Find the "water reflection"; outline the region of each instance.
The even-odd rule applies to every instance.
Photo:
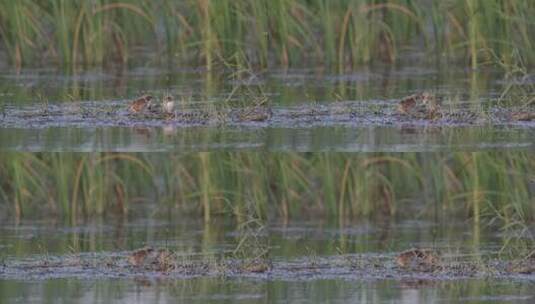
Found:
[[[6,72],[0,76],[3,80],[0,86],[0,104],[2,108],[24,105],[39,107],[61,102],[78,101],[95,101],[104,103],[132,98],[146,91],[158,96],[167,93],[174,94],[179,101],[189,104],[198,103],[220,105],[224,103],[250,103],[259,93],[268,96],[276,108],[283,109],[289,106],[361,101],[391,103],[396,99],[418,91],[432,90],[456,103],[462,103],[469,108],[478,109],[505,90],[529,95],[531,82],[506,81],[498,70],[483,70],[472,72],[456,67],[401,66],[395,67],[377,66],[346,75],[330,75],[322,71],[308,70],[271,71],[238,77],[227,74],[208,74],[201,69],[139,68],[86,71],[76,75],[66,75],[54,70],[23,70],[21,74]],[[17,151],[198,151],[228,149],[253,149],[313,151],[392,151],[480,150],[501,148],[514,149],[533,149],[533,128],[518,126],[491,127],[484,125],[434,128],[388,125],[368,125],[336,124],[319,122],[301,126],[292,121],[281,122],[271,125],[250,125],[235,127],[212,126],[208,127],[178,128],[162,125],[155,127],[115,127],[70,124],[64,127],[44,125],[0,128],[0,150]]]
[[[197,279],[190,281],[167,281],[149,282],[126,280],[106,280],[95,282],[83,280],[66,280],[59,279],[43,282],[11,282],[0,280],[0,293],[5,303],[41,303],[45,302],[82,303],[258,303],[412,303],[532,303],[535,295],[530,285],[511,282],[476,281],[472,280],[453,282],[444,282],[424,283],[410,280],[404,281],[361,282],[326,280],[291,282],[275,282],[239,281],[212,279]]]
[[[1,257],[24,257],[30,255],[60,255],[75,252],[106,252],[132,250],[147,245],[174,248],[185,254],[190,253],[224,253],[233,250],[237,242],[239,229],[236,224],[231,221],[214,220],[209,224],[205,224],[200,220],[193,220],[186,218],[168,221],[164,219],[154,220],[127,220],[123,218],[118,218],[114,220],[97,220],[73,226],[66,226],[60,222],[50,221],[24,221],[14,224],[4,224],[0,226],[0,239]]]
[[[533,139],[535,135],[535,129],[515,128],[490,128],[483,126],[476,127],[444,127],[433,132],[429,130],[403,129],[388,127],[336,127],[247,129],[247,128],[156,128],[57,128],[35,129],[0,129],[0,151],[55,152],[81,152],[104,151],[139,152],[153,152],[172,151],[179,152],[223,150],[234,149],[307,152],[311,151],[366,152],[422,152],[445,151],[478,151],[502,149],[515,150],[533,150],[535,146]]]
[[[40,282],[17,282],[0,280],[0,302],[11,303],[111,303],[250,303],[266,303],[267,294],[265,288],[266,284],[261,282],[233,281],[218,279],[194,279],[190,281],[169,281],[163,280],[159,281],[133,280],[102,280],[98,281],[57,279]]]
[[[532,302],[535,295],[528,280],[516,281],[482,278],[431,281],[412,278],[383,279],[361,278],[343,274],[329,278],[318,276],[276,276],[264,278],[254,277],[202,277],[187,279],[171,279],[165,275],[133,278],[100,278],[93,273],[78,277],[41,280],[7,279],[0,268],[0,302],[13,303],[61,302],[68,303],[173,303],[177,302],[198,303],[316,303],[408,303],[471,302],[484,303],[505,302]],[[171,219],[146,220],[136,219],[85,223],[75,226],[67,226],[53,222],[24,222],[17,224],[3,224],[0,228],[0,246],[3,260],[70,254],[74,252],[110,252],[140,247],[146,244],[169,247],[185,253],[223,253],[231,251],[239,241],[239,224],[215,219],[208,224],[179,217]],[[468,253],[496,252],[505,241],[502,236],[488,229],[477,231],[465,223],[442,219],[378,222],[363,221],[334,225],[328,222],[312,221],[270,222],[265,242],[269,244],[273,261],[290,261],[310,256],[327,257],[345,253],[383,254],[413,246],[427,246]]]
[[[408,280],[404,281],[359,282],[331,280],[316,280],[301,282],[273,282],[268,287],[268,296],[271,303],[398,303],[519,303],[530,303],[535,298],[535,293],[530,289],[529,284],[520,284],[512,282],[494,282],[474,280],[464,281],[423,283]]]

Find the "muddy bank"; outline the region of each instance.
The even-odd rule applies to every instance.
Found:
[[[143,249],[130,252],[117,252],[87,253],[58,256],[32,256],[24,259],[10,258],[4,259],[0,266],[0,279],[33,280],[42,280],[56,278],[82,278],[91,279],[114,278],[175,279],[189,279],[201,277],[247,277],[265,280],[313,280],[318,279],[369,280],[432,281],[471,279],[485,279],[535,281],[535,259],[531,257],[513,260],[503,260],[496,258],[441,254],[437,254],[431,258],[414,255],[410,255],[409,260],[401,263],[400,259],[407,253],[369,254],[350,254],[318,257],[310,256],[287,260],[263,258],[239,259],[214,256],[184,255],[162,249],[145,252],[146,256],[138,258]]]
[[[160,127],[167,128],[172,127],[183,128],[204,126],[214,128],[223,126],[227,127],[282,128],[330,126],[343,126],[432,127],[478,126],[535,128],[535,107],[505,107],[493,106],[473,108],[473,105],[465,103],[445,105],[433,117],[400,113],[397,100],[375,101],[356,101],[336,102],[328,104],[309,104],[291,107],[273,106],[233,107],[202,103],[178,107],[171,113],[133,113],[128,110],[129,101],[123,101],[77,102],[58,104],[38,104],[23,106],[4,106],[0,115],[0,128],[36,129],[54,127],[71,127],[82,128],[105,127],[134,127],[139,128]]]

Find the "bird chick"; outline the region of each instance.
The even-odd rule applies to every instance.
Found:
[[[172,96],[170,95],[166,95],[163,99],[162,105],[165,112],[165,113],[170,114],[172,114],[174,110],[175,104],[175,102]]]

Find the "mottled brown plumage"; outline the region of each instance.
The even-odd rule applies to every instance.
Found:
[[[133,266],[139,266],[143,265],[145,260],[154,250],[152,247],[144,247],[134,251],[128,258],[128,262]]]
[[[255,260],[248,262],[250,263],[245,264],[242,270],[246,272],[257,273],[263,273],[270,270],[271,266],[270,262],[264,260],[256,259]]]
[[[273,113],[270,107],[264,106],[254,106],[256,107],[246,108],[238,112],[237,120],[239,121],[246,122],[259,122],[268,120],[272,117]]]
[[[400,100],[397,110],[400,114],[411,116],[417,118],[421,118],[432,119],[437,118],[440,114],[440,104],[436,97],[432,94],[427,92],[415,94],[406,97]]]
[[[429,249],[423,249],[413,248],[400,253],[396,256],[395,261],[397,265],[402,268],[416,270],[424,270],[426,271],[434,269],[440,265],[440,258],[433,250]]]
[[[535,120],[535,112],[529,112],[525,111],[523,112],[516,112],[511,115],[511,119],[514,121],[530,121]]]
[[[143,247],[132,252],[128,257],[128,263],[133,266],[137,268],[142,268],[151,270],[162,271],[166,272],[171,270],[175,268],[175,259],[174,254],[170,251],[166,249],[155,249],[151,247]]]
[[[142,112],[147,109],[149,109],[152,103],[153,97],[150,95],[144,95],[131,102],[129,109],[129,111],[134,113],[138,113]]]

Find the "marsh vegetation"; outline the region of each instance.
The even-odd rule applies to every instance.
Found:
[[[210,69],[228,57],[233,64],[244,64],[244,59],[260,68],[301,66],[312,63],[341,72],[375,60],[394,62],[405,51],[427,52],[437,59],[460,59],[473,68],[496,57],[508,63],[515,54],[533,63],[532,40],[533,23],[530,17],[534,14],[535,6],[531,1],[503,0],[438,1],[344,0],[337,1],[315,0],[235,1],[229,0],[169,1],[129,0],[120,2],[100,0],[91,2],[54,0],[44,1],[2,1],[0,20],[4,48],[11,63],[18,67],[50,60],[67,67],[115,62],[127,62],[131,57],[135,60],[137,47],[146,48],[182,63],[202,65]]]
[[[351,294],[373,302],[403,300],[448,301],[453,299],[527,301],[533,298],[535,195],[535,79],[531,70],[534,64],[535,1],[509,0],[241,0],[133,0],[111,1],[22,0],[0,2],[0,156],[0,302],[14,300],[29,302],[66,290],[65,299],[120,300],[211,302],[270,302],[335,300],[348,301]]]

